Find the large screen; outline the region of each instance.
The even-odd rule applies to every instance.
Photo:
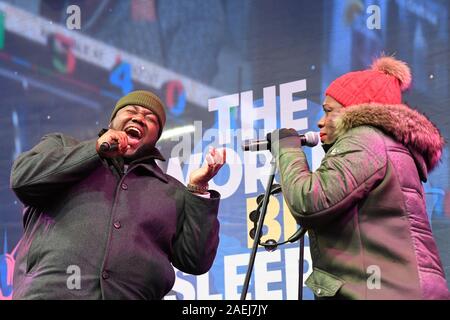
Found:
[[[257,207],[256,198],[264,192],[269,175],[271,155],[268,151],[244,153],[241,148],[242,140],[264,137],[266,133],[281,127],[292,127],[301,132],[317,131],[317,121],[323,114],[321,106],[325,90],[332,80],[346,72],[367,68],[373,59],[382,53],[393,54],[410,65],[414,76],[413,88],[405,94],[405,102],[424,113],[433,121],[448,141],[450,128],[448,118],[450,61],[449,34],[449,3],[444,0],[365,0],[330,1],[264,0],[260,1],[220,0],[88,0],[65,1],[39,0],[0,0],[0,131],[3,138],[0,150],[0,299],[11,299],[16,248],[23,232],[22,205],[10,188],[10,173],[12,164],[19,154],[30,149],[48,132],[62,132],[81,140],[94,139],[101,129],[107,127],[112,109],[119,98],[132,90],[146,89],[157,93],[166,105],[168,118],[164,133],[157,146],[167,160],[159,164],[168,173],[186,184],[190,172],[201,165],[209,146],[226,147],[228,163],[210,185],[222,194],[219,213],[220,226],[220,243],[215,261],[210,271],[198,277],[176,270],[176,283],[165,299],[240,299],[253,241],[249,234],[254,226],[248,215]],[[298,300],[299,265],[303,267],[303,282],[312,270],[308,238],[306,234],[304,259],[299,262],[299,242],[291,243],[271,252],[262,248],[258,249],[248,292],[248,299]],[[427,210],[448,280],[450,278],[450,191],[448,149],[447,145],[442,162],[430,175],[425,187]],[[297,226],[280,194],[271,198],[263,230],[263,239],[287,240],[296,230]],[[312,170],[318,167],[324,154],[320,146],[305,149]],[[303,285],[303,299],[314,299],[311,290]]]

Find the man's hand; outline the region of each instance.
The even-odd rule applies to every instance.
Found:
[[[128,138],[127,134],[123,131],[119,131],[112,129],[110,129],[102,135],[97,141],[96,146],[97,153],[103,157],[110,158],[118,157],[124,155],[129,147],[128,144]],[[119,144],[117,150],[105,152],[100,151],[100,145],[105,142],[111,144],[115,143]]]
[[[205,164],[200,168],[193,171],[190,175],[189,184],[201,187],[207,187],[209,180],[213,178],[224,164],[225,164],[226,160],[226,149],[219,150],[211,147],[208,153],[205,158]]]

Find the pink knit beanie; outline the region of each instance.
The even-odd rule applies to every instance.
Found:
[[[334,80],[326,90],[325,94],[333,98],[345,107],[365,103],[398,104],[402,102],[401,92],[409,88],[412,79],[410,70],[406,63],[392,57],[382,56],[374,61],[370,69],[366,70],[347,73]]]

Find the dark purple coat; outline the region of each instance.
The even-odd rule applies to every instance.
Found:
[[[11,180],[12,189],[24,204],[24,234],[18,250],[14,275],[14,299],[162,299],[174,285],[175,275],[172,265],[184,272],[198,275],[207,272],[212,264],[217,250],[219,225],[217,217],[220,194],[211,190],[211,198],[203,198],[193,194],[174,178],[163,173],[154,160],[163,159],[157,148],[150,156],[131,163],[125,173],[117,161],[107,161],[99,157],[95,149],[96,140],[81,142],[61,134],[49,134],[33,149],[21,155],[13,165]],[[78,271],[81,276],[78,289],[75,277]]]

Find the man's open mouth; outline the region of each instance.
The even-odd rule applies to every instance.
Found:
[[[132,143],[133,142],[137,142],[143,137],[143,133],[141,129],[138,128],[133,126],[130,126],[124,129],[125,132],[128,136]]]

